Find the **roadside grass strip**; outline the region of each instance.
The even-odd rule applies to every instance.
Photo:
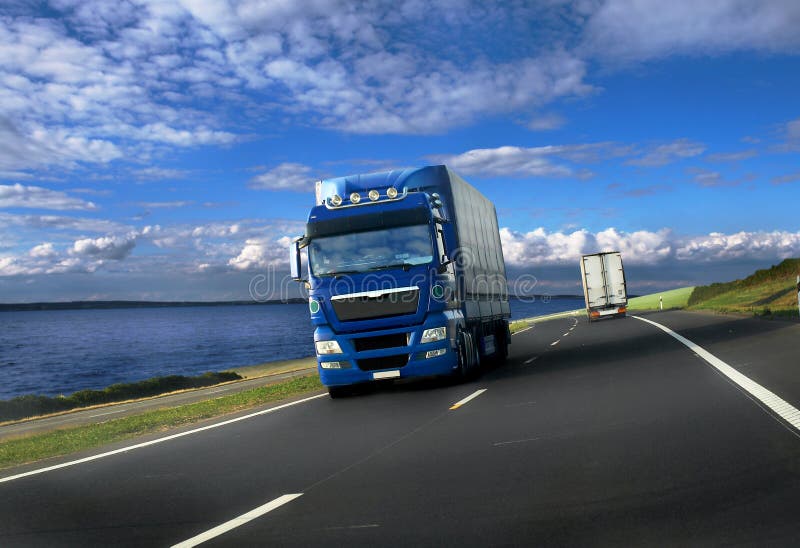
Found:
[[[774,393],[755,382],[706,350],[663,325],[638,316],[631,316],[641,321],[651,324],[665,332],[683,344],[715,368],[749,395],[755,401],[760,402],[762,408],[766,407],[795,429],[792,432],[796,435],[800,435],[800,411]]]
[[[323,387],[315,374],[212,399],[176,407],[155,410],[132,416],[115,419],[100,423],[59,430],[27,437],[7,440],[0,443],[0,469],[52,457],[61,456],[132,438],[149,433],[157,432],[261,405],[286,399],[290,397],[316,391]],[[3,478],[0,478],[1,483],[102,458],[156,444],[263,415],[328,395],[323,393],[246,415],[100,454]]]

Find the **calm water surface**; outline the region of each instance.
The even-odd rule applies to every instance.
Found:
[[[188,307],[97,310],[72,310],[0,312],[0,400],[27,394],[59,395],[87,388],[99,389],[120,382],[129,382],[170,374],[190,375],[271,361],[303,357],[313,355],[313,333],[305,303],[284,305]],[[579,308],[583,300],[555,299],[549,302],[524,302],[512,300],[512,317],[520,318]]]

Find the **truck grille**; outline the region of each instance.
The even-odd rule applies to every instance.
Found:
[[[359,352],[369,350],[375,350],[387,348],[401,347],[407,345],[407,337],[406,333],[396,333],[398,334],[393,334],[370,337],[365,337],[352,339],[356,351]]]
[[[368,371],[383,369],[398,368],[405,366],[408,361],[408,354],[401,354],[399,355],[395,355],[383,357],[362,359],[356,360],[358,366],[361,370]]]
[[[381,318],[416,313],[419,299],[419,292],[417,288],[387,293],[374,297],[365,295],[341,298],[332,298],[331,302],[335,313],[340,321],[350,321]]]

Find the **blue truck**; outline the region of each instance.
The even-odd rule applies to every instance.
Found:
[[[504,362],[511,340],[508,322],[510,315],[505,266],[494,205],[477,190],[444,165],[326,179],[316,183],[316,205],[309,213],[305,235],[294,240],[290,248],[290,269],[293,280],[306,283],[320,378],[333,398],[347,394],[353,385],[386,379],[445,375],[472,376],[484,361]],[[303,277],[301,259],[303,250],[307,249],[308,278]]]

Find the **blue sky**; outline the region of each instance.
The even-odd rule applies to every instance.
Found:
[[[0,10],[0,302],[93,299],[245,299],[253,277],[268,271],[284,275],[288,237],[301,234],[317,178],[445,162],[496,202],[510,278],[535,275],[541,293],[578,293],[577,256],[613,247],[623,252],[631,288],[638,293],[735,278],[800,253],[800,32],[800,3],[791,0],[754,2],[558,1],[488,3],[450,0],[430,6],[424,2],[247,1],[109,2],[59,0],[52,2],[4,2]]]

